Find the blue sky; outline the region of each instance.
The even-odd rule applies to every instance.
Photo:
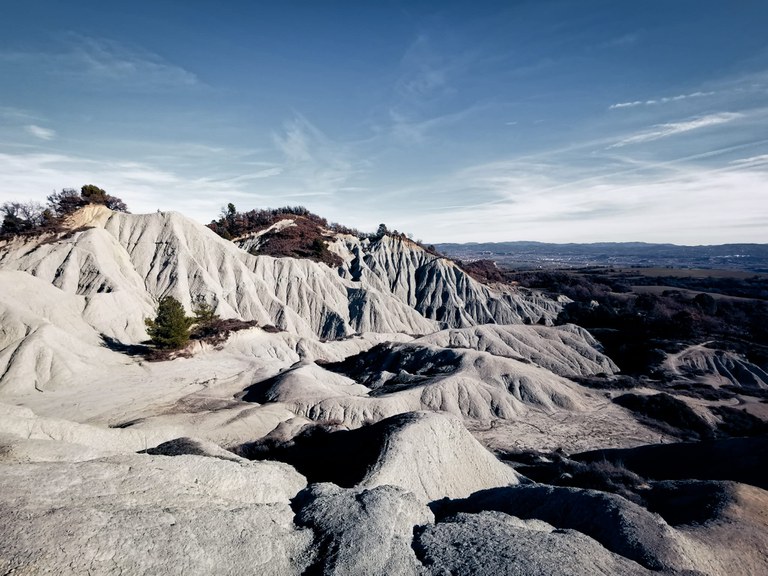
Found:
[[[124,199],[134,213],[175,209],[203,222],[211,221],[230,200],[240,209],[302,204],[333,221],[371,231],[381,222],[428,242],[530,240],[565,242],[600,241],[643,241],[685,243],[768,242],[768,3],[763,0],[530,1],[400,2],[137,0],[126,2],[29,0],[4,3],[0,34],[0,201],[42,199],[53,190],[93,183]]]

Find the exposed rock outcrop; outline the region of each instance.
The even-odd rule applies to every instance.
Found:
[[[730,385],[738,387],[754,388],[768,390],[768,372],[737,353],[710,348],[705,345],[696,345],[688,347],[676,354],[670,354],[664,362],[663,367],[676,377],[702,382],[715,386]]]
[[[84,319],[86,304],[84,297],[66,292],[26,273],[13,271],[0,271],[0,392],[7,394],[25,393],[65,387],[80,379],[94,377],[105,379],[109,371],[125,364],[126,360],[103,349],[100,336]]]
[[[400,412],[428,409],[480,421],[518,417],[532,409],[551,412],[563,409],[576,411],[585,409],[588,403],[575,384],[529,362],[466,349],[450,349],[413,343],[382,344],[328,368],[345,374],[371,389],[369,397],[328,398],[319,402],[293,399],[290,408],[298,414],[314,419],[331,418],[355,425],[376,414],[391,415]]]
[[[519,482],[519,477],[512,468],[501,462],[474,439],[458,419],[446,415],[422,412],[402,414],[356,430],[337,429],[320,426],[306,426],[297,434],[288,439],[277,436],[268,436],[260,441],[242,446],[238,451],[248,458],[281,460],[294,466],[312,482],[333,482],[341,486],[373,488],[384,485],[394,485],[409,491],[421,501],[426,502],[446,497],[455,498],[463,497],[483,488],[515,484]]]
[[[0,485],[4,486],[0,506],[0,569],[3,573],[110,574],[205,574],[238,573],[299,574],[308,566],[312,531],[295,527],[289,500],[306,485],[303,478],[289,467],[279,463],[237,463],[198,456],[174,456],[124,455],[78,463],[3,464],[0,468]]]
[[[323,264],[290,258],[254,257],[201,225],[173,212],[141,215],[113,213],[104,207],[89,207],[76,215],[79,228],[69,234],[6,243],[0,255],[0,268],[26,271],[68,292],[85,296],[85,318],[100,332],[124,342],[136,342],[144,337],[143,319],[153,313],[153,302],[169,294],[191,309],[194,298],[202,297],[214,304],[220,315],[276,325],[299,335],[335,338],[364,331],[421,334],[432,332],[438,325],[459,327],[489,322],[503,323],[551,321],[560,305],[542,296],[510,288],[493,289],[475,281],[449,261],[430,254],[412,242],[386,237],[373,244],[341,235],[339,242],[347,246],[347,260],[340,274]]]
[[[344,489],[331,484],[314,484],[298,494],[294,501],[294,507],[298,509],[295,520],[298,525],[311,528],[315,535],[314,550],[317,556],[311,569],[315,573],[335,576],[369,574],[417,575],[425,573],[414,552],[412,544],[414,526],[431,523],[434,517],[425,504],[421,503],[409,492],[393,486],[385,486],[369,489]]]
[[[468,328],[444,330],[416,339],[413,344],[425,344],[447,348],[463,348],[486,352],[494,355],[532,363],[567,378],[591,376],[599,373],[610,374],[618,372],[618,368],[613,361],[602,353],[596,340],[584,329],[574,325],[568,325],[555,327],[512,325],[503,326],[490,324]]]
[[[337,252],[345,259],[344,271],[345,277],[390,293],[428,318],[438,321],[442,327],[465,327],[480,324],[551,323],[561,308],[560,304],[538,293],[502,285],[491,287],[477,282],[453,261],[426,251],[416,243],[402,237],[385,236],[375,241],[361,240],[351,236],[339,236]]]
[[[458,419],[435,413],[422,412],[405,415],[392,419],[380,454],[361,482],[360,486],[371,487],[387,485],[397,485],[409,491],[422,501],[430,501],[442,498],[456,498],[473,493],[481,486],[518,484],[521,478],[511,468],[501,462],[474,439]]]
[[[675,532],[662,518],[619,496],[598,491],[564,487],[531,485],[487,490],[474,494],[465,500],[443,503],[441,514],[494,510],[527,520],[541,520],[557,528],[576,530],[594,539],[608,550],[634,561],[651,570],[695,570],[694,554],[683,536]]]
[[[570,530],[559,530],[540,522],[525,521],[505,514],[490,512],[483,512],[478,514],[459,514],[442,522],[417,531],[415,547],[418,556],[429,570],[428,574],[471,574],[479,576],[547,576],[555,574],[559,576],[613,576],[619,574],[630,576],[649,576],[655,573],[604,548],[596,541],[578,532]]]

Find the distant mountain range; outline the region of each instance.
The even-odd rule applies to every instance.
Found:
[[[524,241],[511,242],[468,243],[464,244],[448,243],[435,245],[437,249],[448,256],[462,260],[490,259],[505,267],[526,268],[559,268],[593,266],[628,266],[726,269],[749,271],[759,273],[768,273],[768,244],[733,244],[694,246],[632,242],[622,243],[558,244]]]

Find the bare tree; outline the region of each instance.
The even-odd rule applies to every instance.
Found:
[[[45,208],[40,202],[18,202],[13,201],[3,203],[0,207],[0,214],[3,218],[2,226],[0,228],[0,233],[7,235],[17,234],[27,232],[33,230],[42,226],[45,221]]]

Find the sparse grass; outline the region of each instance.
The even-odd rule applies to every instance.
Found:
[[[666,432],[670,426],[680,436],[697,438],[713,438],[713,431],[710,425],[690,408],[686,403],[666,393],[647,395],[628,393],[613,399],[615,403],[647,418],[647,422]]]
[[[193,354],[188,348],[178,350],[154,348],[148,347],[147,351],[144,356],[144,359],[149,362],[161,362],[173,360],[180,358],[191,358]]]
[[[234,332],[258,326],[257,321],[253,320],[249,321],[245,321],[238,319],[217,319],[204,325],[193,329],[191,336],[192,339],[201,341],[214,346],[218,346],[224,343],[228,339],[232,332]]]
[[[572,379],[579,384],[589,388],[601,390],[626,390],[636,388],[645,384],[639,380],[628,376],[620,375],[613,376],[601,375],[596,375],[587,377],[576,377]]]
[[[713,406],[709,408],[711,412],[720,417],[722,421],[718,425],[718,431],[724,435],[737,437],[750,436],[758,436],[768,433],[768,422],[765,421],[749,413],[744,409],[740,409],[727,406]]]
[[[637,494],[647,486],[647,481],[639,475],[625,467],[621,462],[604,459],[591,462],[577,462],[558,452],[544,453],[533,451],[517,451],[497,454],[499,458],[511,463],[517,471],[537,482],[559,486],[565,486],[597,490],[617,494],[639,504],[643,504],[642,497]]]
[[[262,243],[257,251],[251,251],[255,255],[265,255],[277,257],[286,257],[305,258],[324,263],[330,267],[334,268],[342,265],[343,261],[338,255],[330,251],[327,246],[328,238],[322,225],[316,221],[302,216],[292,216],[293,226],[286,227],[278,231],[269,231],[261,237]]]
[[[492,260],[476,260],[471,262],[456,261],[459,266],[469,275],[476,280],[483,283],[496,282],[505,282],[505,274],[496,265]]]
[[[575,462],[567,476],[563,475],[558,484],[576,487],[599,490],[618,494],[641,505],[642,499],[638,496],[636,491],[646,485],[646,480],[624,467],[623,463],[603,460],[584,464]]]

